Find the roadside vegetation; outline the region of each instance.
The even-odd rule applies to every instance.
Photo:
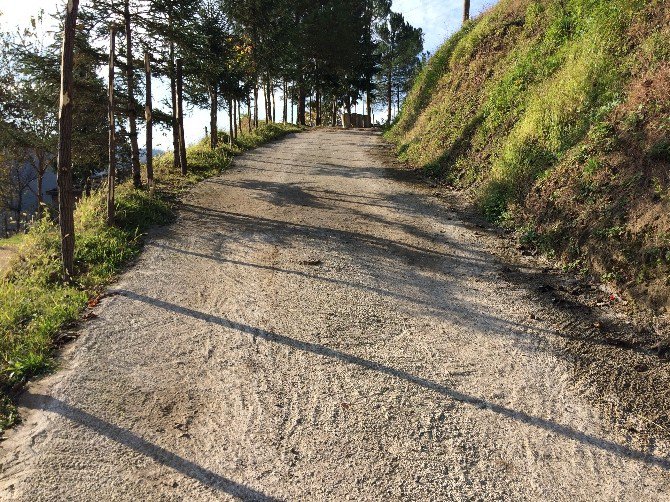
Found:
[[[54,349],[67,339],[66,329],[80,319],[88,304],[94,306],[104,289],[141,250],[143,235],[153,226],[166,224],[172,221],[179,194],[196,182],[218,174],[229,166],[234,155],[300,129],[295,125],[267,124],[249,133],[241,134],[231,147],[225,133],[221,133],[226,142],[212,151],[208,138],[186,149],[190,172],[185,178],[172,170],[172,153],[156,158],[156,187],[154,191],[134,188],[131,179],[117,187],[116,226],[106,225],[106,191],[104,186],[81,200],[75,211],[76,246],[75,251],[75,276],[68,282],[62,280],[60,253],[60,236],[58,226],[47,216],[31,225],[27,234],[14,236],[6,242],[19,248],[0,280],[0,430],[10,426],[17,418],[9,394],[31,377],[47,372],[54,367]]]
[[[403,159],[454,186],[471,189],[481,210],[492,220],[516,231],[523,246],[531,252],[542,252],[561,261],[567,268],[590,275],[625,291],[662,314],[670,304],[670,121],[670,5],[660,0],[501,0],[496,6],[465,25],[436,52],[419,75],[393,128],[387,133]]]

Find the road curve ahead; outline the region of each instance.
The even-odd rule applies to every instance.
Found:
[[[226,174],[198,185],[186,198],[177,223],[151,237],[141,258],[118,282],[63,357],[60,372],[29,387],[21,408],[26,421],[1,445],[0,496],[2,500],[600,500],[669,500],[670,460],[666,443],[642,450],[636,442],[620,438],[595,405],[580,395],[572,379],[572,362],[546,348],[557,327],[532,315],[539,308],[527,287],[506,281],[500,262],[488,252],[478,233],[463,223],[445,198],[387,175],[381,137],[375,132],[322,130],[295,135],[243,155]]]

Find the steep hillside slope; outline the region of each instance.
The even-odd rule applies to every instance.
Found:
[[[661,312],[669,305],[670,237],[670,134],[670,6],[663,0],[503,0],[445,42],[417,79],[400,116],[387,137],[396,143],[402,159],[428,170],[456,186],[472,188],[482,209],[489,218],[516,228],[523,243],[555,256],[570,267],[618,285]]]

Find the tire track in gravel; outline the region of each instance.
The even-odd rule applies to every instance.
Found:
[[[1,497],[10,500],[579,500],[666,500],[670,489],[668,444],[658,437],[644,441],[618,432],[597,404],[578,391],[570,358],[551,349],[553,338],[560,336],[560,322],[533,318],[540,305],[524,285],[504,279],[503,264],[492,255],[477,231],[470,228],[446,202],[420,188],[388,178],[381,137],[372,132],[321,130],[294,136],[240,156],[229,172],[199,185],[186,197],[178,223],[153,235],[138,263],[125,274],[97,310],[98,318],[84,326],[81,337],[65,351],[60,372],[29,387],[21,407],[25,420],[2,445]]]

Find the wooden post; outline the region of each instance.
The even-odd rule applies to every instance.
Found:
[[[73,77],[74,55],[74,48],[79,0],[68,0],[64,28],[61,63],[61,78],[59,123],[59,141],[57,163],[57,180],[59,192],[59,220],[61,239],[61,250],[63,269],[66,280],[70,280],[74,273],[74,248],[75,244],[73,183],[72,174],[72,147],[71,143],[72,133],[73,97],[74,81]]]
[[[113,25],[110,30],[109,68],[108,69],[108,105],[109,149],[108,181],[107,202],[107,224],[111,227],[115,222],[115,192],[116,170],[116,147],[115,124],[115,98],[114,89],[115,67],[115,51],[116,29]]]
[[[181,168],[181,174],[186,175],[188,171],[187,164],[184,128],[183,107],[183,64],[181,58],[176,59],[177,101],[177,115],[179,134],[179,150],[178,155]]]
[[[149,52],[145,52],[144,56],[146,85],[145,115],[146,125],[146,159],[147,183],[150,190],[153,190],[154,186],[153,169],[153,125],[152,92],[151,58]]]

